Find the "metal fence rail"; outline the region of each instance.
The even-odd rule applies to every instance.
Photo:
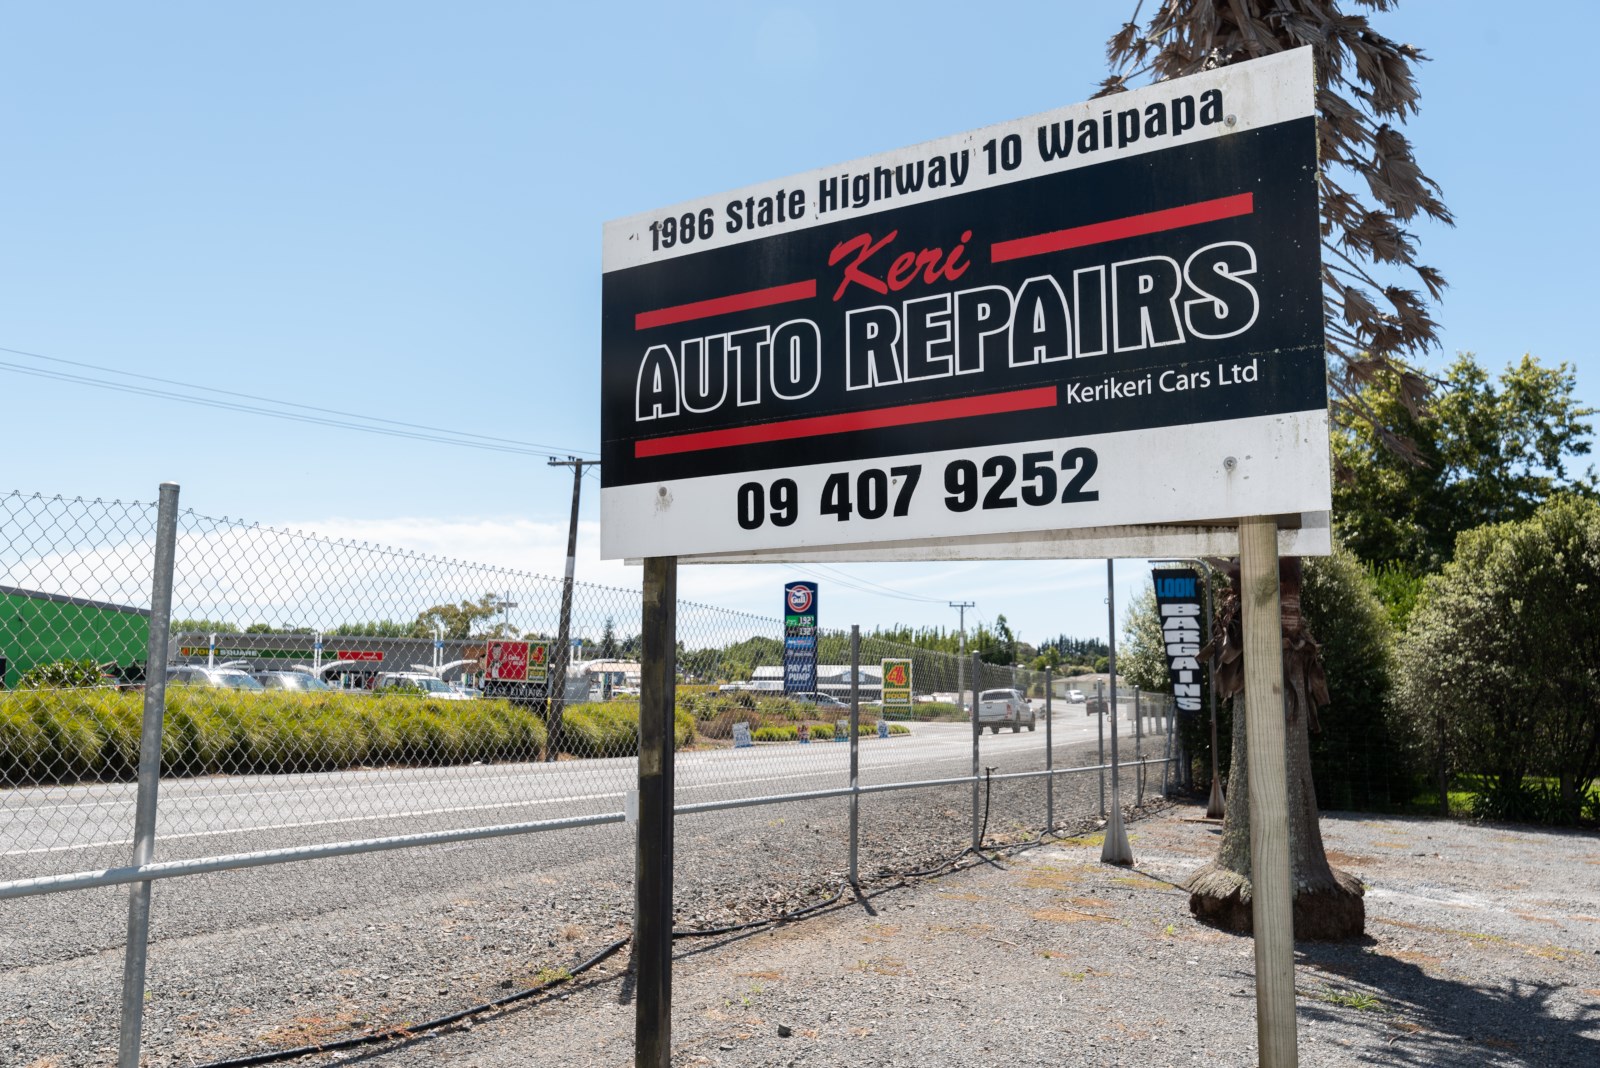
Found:
[[[161,904],[170,880],[371,854],[588,831],[625,823],[637,781],[640,594],[180,511],[173,486],[157,505],[0,495],[0,588],[8,613],[0,635],[0,901],[131,886],[121,991],[120,1063],[132,1067],[141,1055],[147,936],[161,937]],[[1172,720],[1164,700],[1133,694],[1112,713],[1065,700],[1066,679],[835,630],[817,635],[821,698],[798,702],[782,695],[783,622],[691,603],[679,604],[675,811],[687,820],[719,819],[760,841],[755,813],[782,806],[827,835],[843,877],[896,868],[914,853],[1051,830],[1064,819],[1104,813],[1107,732],[1133,743],[1123,758],[1125,803],[1165,790],[1172,764]],[[549,694],[488,680],[497,642],[548,639],[571,633],[575,647],[549,647]],[[981,730],[974,700],[988,690],[1017,691],[1016,722]],[[901,823],[879,819],[910,791],[927,800],[912,844]],[[909,663],[914,703],[884,703],[883,674],[892,663]],[[722,861],[719,876],[680,855],[681,881],[738,877]]]

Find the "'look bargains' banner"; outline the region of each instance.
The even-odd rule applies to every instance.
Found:
[[[1165,653],[1167,658],[1175,701],[1180,712],[1190,714],[1199,712],[1201,707],[1201,672],[1198,658],[1199,650],[1205,642],[1198,574],[1194,570],[1160,569],[1152,573]]]

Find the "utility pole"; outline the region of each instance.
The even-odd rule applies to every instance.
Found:
[[[949,607],[956,608],[959,613],[959,630],[960,652],[958,659],[958,688],[957,693],[958,703],[964,703],[964,680],[963,675],[965,663],[965,644],[964,613],[967,608],[975,607],[975,602],[949,602]],[[975,677],[975,691],[976,689],[976,675]],[[976,702],[976,691],[974,697]]]
[[[562,717],[565,693],[565,678],[570,656],[570,625],[575,567],[575,559],[582,477],[585,467],[598,467],[599,460],[586,460],[569,455],[565,461],[550,457],[547,465],[554,467],[572,467],[573,483],[565,573],[562,591],[557,644],[549,677],[549,740],[547,748],[547,760],[554,761],[562,740]]]

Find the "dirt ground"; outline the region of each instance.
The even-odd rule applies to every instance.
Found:
[[[1101,865],[1098,836],[1056,841],[871,894],[782,927],[733,938],[679,941],[674,971],[673,1064],[686,1066],[1245,1065],[1256,1063],[1252,940],[1199,925],[1178,883],[1213,853],[1218,828],[1193,807],[1179,806],[1129,825],[1135,864],[1129,869]],[[1366,883],[1367,935],[1356,942],[1297,946],[1298,1039],[1301,1065],[1592,1066],[1600,1064],[1600,842],[1592,835],[1403,818],[1332,815],[1322,821],[1329,857]],[[458,1029],[352,1055],[381,1068],[631,1065],[634,1011],[627,960],[620,956],[551,994]]]

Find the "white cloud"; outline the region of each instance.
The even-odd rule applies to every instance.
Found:
[[[175,616],[329,629],[345,623],[385,619],[408,622],[427,607],[498,594],[517,602],[511,621],[521,629],[554,630],[568,537],[566,523],[499,516],[356,518],[324,517],[263,527],[190,515],[180,525]],[[679,570],[679,600],[726,611],[684,607],[680,615],[683,640],[705,645],[718,636],[767,629],[780,614],[781,588],[786,579],[815,578],[822,586],[822,623],[829,628],[899,624],[955,629],[959,617],[948,601],[977,601],[965,615],[969,629],[1003,614],[1024,639],[1038,641],[1063,633],[1086,637],[1105,633],[1104,564],[1093,561],[839,565],[688,565]],[[42,552],[0,565],[0,583],[142,606],[149,604],[150,544],[147,524],[108,523],[56,551],[41,541]],[[637,630],[641,568],[599,558],[599,524],[579,523],[574,632],[597,636],[608,617],[623,634]],[[1119,606],[1137,589],[1141,564],[1119,567]]]

